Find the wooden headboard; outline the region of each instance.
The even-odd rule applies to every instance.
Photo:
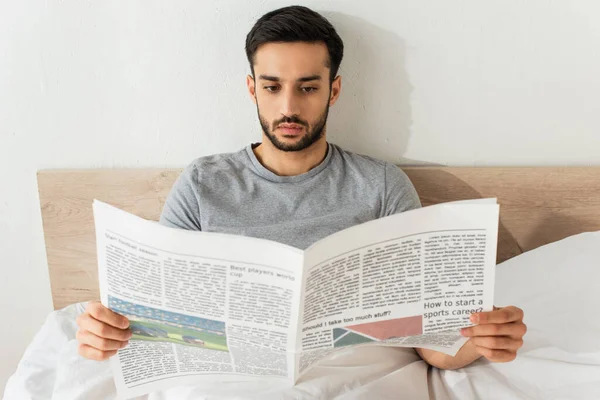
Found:
[[[413,167],[403,169],[414,183],[424,206],[448,201],[497,196],[500,207],[500,226],[497,261],[501,262],[521,253],[577,233],[600,230],[600,167],[534,168],[486,168]],[[96,198],[147,219],[158,220],[165,198],[181,169],[113,169],[109,170],[47,170],[38,172],[38,183],[54,308],[58,309],[72,303],[99,298],[92,200]]]

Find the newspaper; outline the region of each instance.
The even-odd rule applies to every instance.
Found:
[[[467,340],[459,334],[459,328],[472,325],[469,320],[470,313],[492,310],[499,209],[495,198],[476,201],[446,203],[417,209],[360,224],[328,236],[303,251],[274,241],[234,235],[174,229],[138,217],[96,200],[94,204],[101,304],[129,318],[133,336],[128,346],[111,359],[117,391],[121,397],[128,398],[178,385],[197,383],[203,380],[236,381],[251,379],[284,379],[293,385],[310,366],[330,353],[352,345],[379,345],[429,348],[454,356]]]

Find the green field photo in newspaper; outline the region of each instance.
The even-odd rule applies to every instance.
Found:
[[[145,306],[125,301],[108,295],[109,308],[129,319],[132,332],[132,340],[158,341],[169,342],[208,349],[228,352],[224,322],[181,314]]]

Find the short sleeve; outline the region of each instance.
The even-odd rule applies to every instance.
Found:
[[[385,170],[385,193],[384,206],[382,212],[382,217],[391,215],[414,209],[421,208],[421,203],[419,197],[412,183],[404,171],[395,165],[390,163],[386,163]]]
[[[182,172],[176,180],[167,197],[159,221],[160,224],[165,226],[189,230],[201,230],[200,215],[200,207],[198,173],[196,166],[190,163]]]

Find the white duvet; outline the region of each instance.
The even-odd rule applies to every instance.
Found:
[[[496,306],[515,305],[524,309],[528,330],[524,345],[515,361],[503,365],[480,360],[465,368],[454,371],[443,371],[428,367],[412,349],[381,347],[357,347],[338,352],[311,369],[296,386],[268,381],[219,384],[214,382],[175,388],[142,396],[137,399],[409,399],[516,399],[571,399],[575,400],[600,399],[600,232],[577,235],[518,256],[497,266],[495,302]],[[83,304],[75,304],[51,314],[26,351],[14,375],[9,379],[4,396],[5,400],[20,399],[115,399],[116,394],[109,363],[85,360],[77,354],[75,317],[84,310]]]

